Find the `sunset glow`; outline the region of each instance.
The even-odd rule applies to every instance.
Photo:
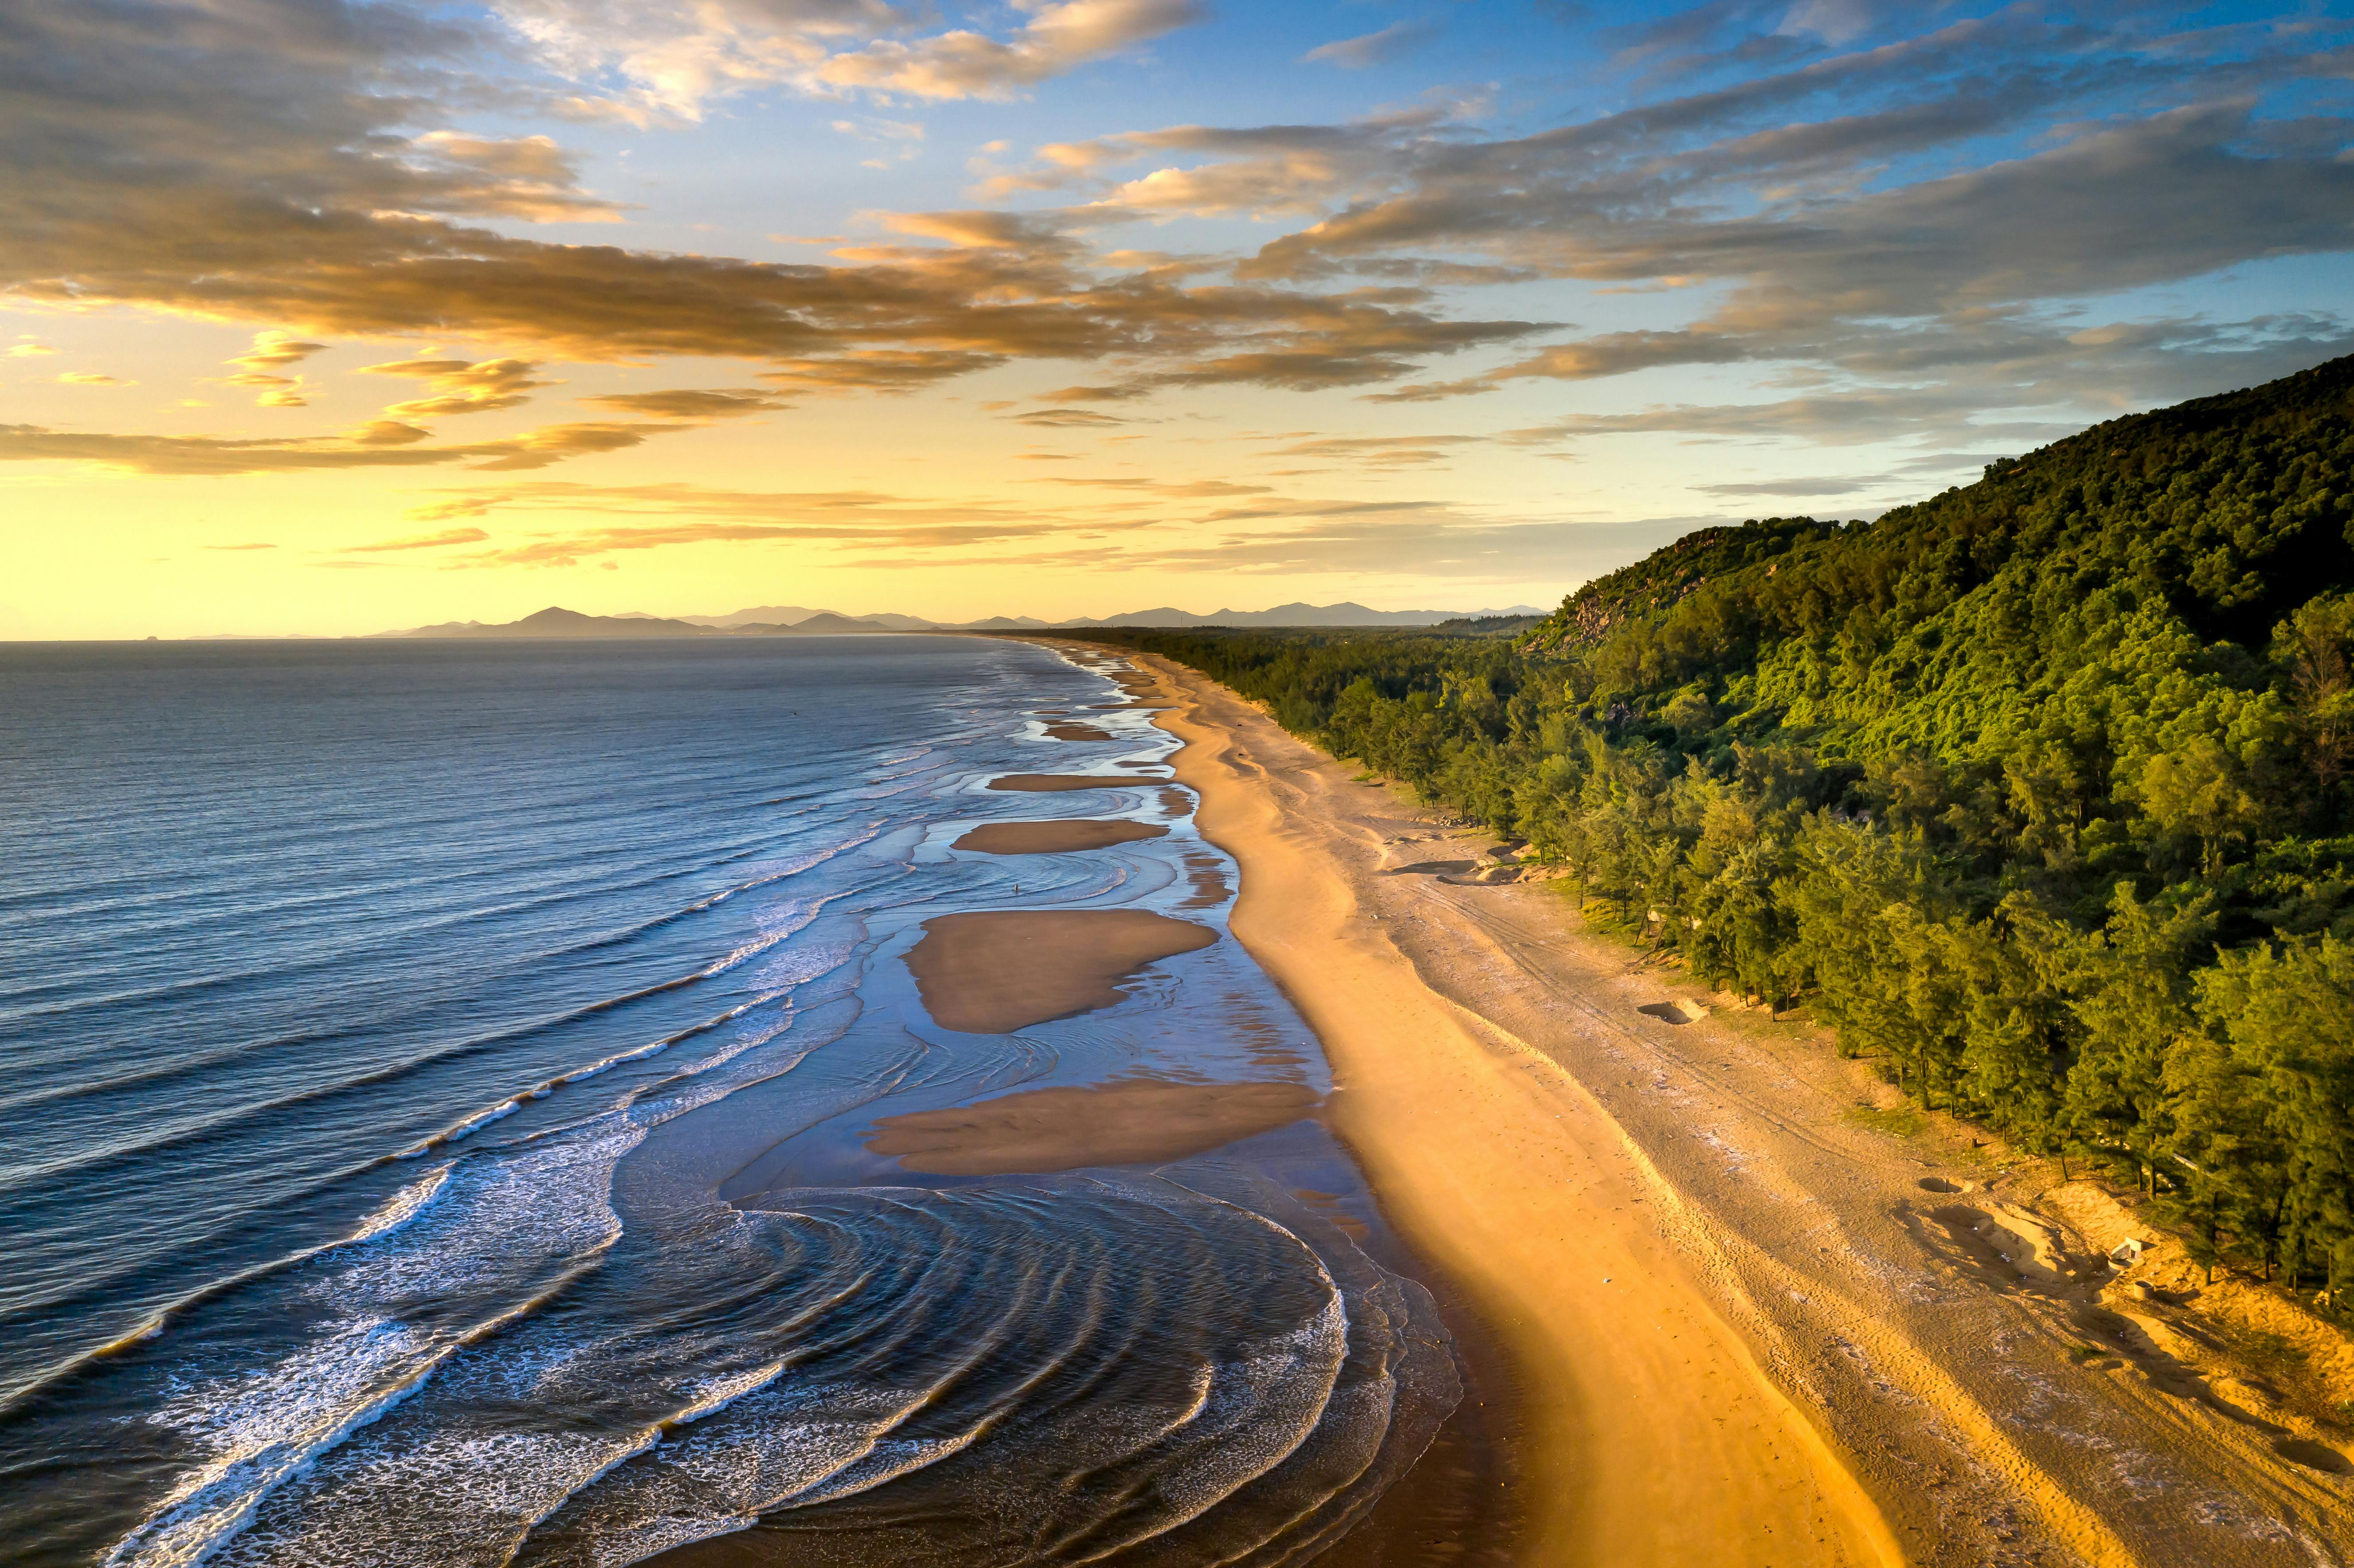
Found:
[[[1181,0],[1039,0],[936,11],[869,0],[507,0],[485,5],[281,0],[16,2],[0,59],[14,173],[0,217],[0,477],[12,544],[0,636],[46,638],[358,632],[540,609],[712,614],[777,601],[951,619],[1355,599],[1383,609],[1538,604],[1698,524],[1779,514],[1869,517],[2096,419],[2276,376],[2349,351],[2354,166],[2345,153],[2351,28],[2342,15],[2191,5],[2057,9],[1845,0],[1706,5],[1669,17],[1635,4],[1222,6]]]

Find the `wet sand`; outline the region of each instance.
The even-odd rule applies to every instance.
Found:
[[[1057,740],[1074,742],[1104,742],[1113,738],[1109,733],[1093,725],[1072,721],[1064,721],[1044,726],[1044,733],[1050,737]]]
[[[1124,779],[1067,774],[1015,774],[998,777],[986,787],[992,790],[1028,792],[1053,792],[1127,787],[1131,781]]]
[[[1183,857],[1191,895],[1180,906],[1188,908],[1214,906],[1224,904],[1231,895],[1225,877],[1223,864],[1213,856],[1188,854]]]
[[[1141,910],[1107,909],[984,911],[941,916],[923,924],[924,934],[906,958],[924,1005],[940,1026],[963,1033],[999,1033],[1117,1004],[1127,993],[1122,986],[1155,961],[1208,947],[1218,938],[1209,927]]]
[[[987,823],[972,829],[953,842],[953,849],[1003,855],[1076,853],[1164,836],[1165,827],[1123,820],[1070,820]]]
[[[1276,1081],[1206,1084],[1129,1079],[1084,1087],[1056,1087],[1016,1093],[960,1107],[905,1114],[879,1119],[865,1146],[874,1153],[897,1157],[903,1168],[919,1173],[966,1176],[1061,1171],[1095,1166],[1172,1161],[1289,1124],[1313,1114],[1320,1097],[1303,1084]]]
[[[1155,722],[1188,744],[1175,760],[1178,779],[1199,792],[1202,832],[1239,861],[1244,883],[1230,927],[1318,1031],[1337,1078],[1328,1121],[1356,1153],[1394,1221],[1492,1329],[1500,1366],[1473,1367],[1474,1378],[1515,1392],[1515,1488],[1524,1510],[1514,1558],[1532,1564],[1892,1565],[1905,1560],[1880,1511],[1820,1431],[1761,1366],[1660,1222],[1659,1186],[1641,1155],[1594,1099],[1543,1056],[1435,991],[1366,906],[1364,880],[1381,856],[1363,817],[1399,810],[1384,792],[1348,785],[1346,774],[1221,687],[1153,660],[1159,691],[1173,706]],[[1437,1561],[1477,1542],[1405,1542],[1413,1522],[1384,1508],[1394,1525],[1378,1561]]]

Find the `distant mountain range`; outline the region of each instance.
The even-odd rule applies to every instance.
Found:
[[[1225,610],[1199,615],[1167,607],[1109,617],[1051,621],[1019,616],[949,624],[892,612],[853,617],[836,611],[797,606],[758,606],[723,616],[657,617],[638,612],[599,617],[555,607],[507,623],[448,622],[380,635],[434,638],[593,638],[733,635],[821,635],[883,631],[1044,630],[1058,627],[1423,627],[1451,620],[1503,616],[1542,617],[1549,612],[1538,607],[1516,606],[1502,609],[1377,611],[1352,602],[1320,607],[1296,601],[1260,611]]]
[[[798,627],[811,620],[832,616],[836,620],[858,622],[861,630],[938,630],[945,624],[905,614],[889,613],[853,616],[832,610],[796,606],[765,606],[745,609],[725,616],[689,615],[674,618],[692,625],[729,630],[752,624]]]
[[[733,623],[723,625],[634,614],[599,617],[552,606],[515,621],[503,623],[448,622],[378,635],[430,638],[583,638],[591,639],[732,635],[817,635],[898,630],[873,620],[858,620],[826,611],[808,613],[798,623]]]
[[[843,618],[871,622],[888,630],[1039,630],[1055,627],[1108,627],[1182,628],[1188,627],[1430,626],[1452,620],[1504,615],[1546,615],[1549,609],[1520,605],[1502,609],[1378,611],[1351,601],[1321,607],[1296,601],[1257,611],[1225,609],[1203,615],[1166,606],[1107,617],[1046,620],[1027,617],[996,617],[967,622],[938,622],[913,616],[882,613]],[[730,628],[756,622],[800,626],[814,616],[835,613],[795,606],[758,606],[721,616],[682,616],[679,620],[699,625]]]

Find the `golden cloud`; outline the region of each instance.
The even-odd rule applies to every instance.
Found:
[[[536,365],[511,357],[472,363],[453,359],[415,359],[389,362],[363,367],[361,373],[417,378],[427,382],[431,390],[428,397],[387,406],[383,413],[395,419],[423,418],[494,411],[528,402],[527,392],[554,383],[535,378]]]
[[[635,447],[649,437],[691,427],[667,424],[572,423],[548,426],[500,440],[434,446],[420,444],[425,432],[405,435],[411,428],[381,421],[345,437],[277,439],[70,432],[27,425],[0,425],[0,461],[75,461],[152,475],[224,475],[457,464],[485,471],[539,470],[567,459]]]
[[[638,393],[596,395],[579,398],[581,402],[619,412],[648,418],[682,420],[712,420],[737,418],[789,407],[773,395],[758,389],[727,388],[720,389],[676,389]]]
[[[424,549],[435,549],[487,540],[491,536],[480,528],[467,527],[442,531],[429,535],[413,535],[356,546],[344,546],[343,554],[369,554],[405,552]]]
[[[1030,22],[1008,43],[966,29],[910,41],[884,39],[832,57],[812,73],[824,85],[934,100],[1010,98],[1048,78],[1160,36],[1201,18],[1205,12],[1194,0],[1066,0],[1034,8]]]

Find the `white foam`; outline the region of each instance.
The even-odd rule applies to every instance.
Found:
[[[1193,1419],[1172,1436],[1186,1446],[1182,1462],[1171,1463],[1156,1480],[1167,1512],[1154,1520],[1153,1532],[1159,1534],[1198,1517],[1296,1452],[1322,1420],[1346,1356],[1347,1312],[1336,1287],[1318,1315],[1286,1333],[1262,1340],[1248,1357],[1214,1367],[1208,1396],[1198,1404]]]
[[[737,895],[807,871],[874,839],[881,830],[881,823],[870,823],[864,829],[840,842],[775,864],[759,874],[684,906],[678,914],[697,913],[725,902]]]
[[[696,1388],[691,1404],[673,1417],[673,1423],[681,1426],[705,1419],[774,1382],[789,1364],[781,1359],[733,1376],[717,1377]]]
[[[423,1438],[344,1451],[329,1485],[315,1472],[289,1488],[293,1506],[275,1506],[216,1559],[226,1568],[353,1568],[393,1563],[439,1568],[494,1568],[510,1562],[529,1531],[561,1502],[567,1480],[592,1478],[650,1446],[656,1434],[651,1429],[631,1438],[576,1432],[435,1432]]]
[[[350,1245],[375,1240],[395,1232],[419,1215],[445,1190],[451,1167],[443,1165],[400,1190],[391,1199],[364,1218],[357,1229],[338,1245]]]
[[[436,1340],[405,1325],[377,1319],[357,1321],[230,1390],[196,1390],[156,1413],[159,1422],[176,1426],[211,1446],[213,1453],[107,1555],[108,1568],[172,1568],[203,1562],[249,1523],[263,1499],[323,1452],[393,1407],[459,1347],[454,1340]]]
[[[752,1529],[758,1521],[755,1517],[737,1515],[703,1517],[674,1515],[638,1520],[611,1535],[600,1539],[590,1555],[578,1560],[599,1568],[620,1568],[653,1558],[675,1548]]]

